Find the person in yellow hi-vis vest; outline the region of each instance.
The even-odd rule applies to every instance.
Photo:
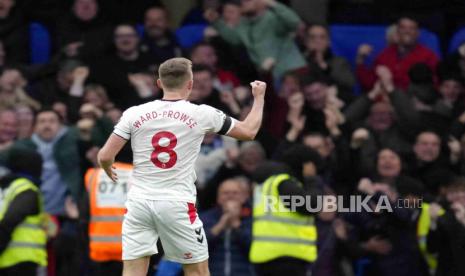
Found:
[[[7,167],[10,169],[10,173],[0,179],[1,194],[0,205],[0,275],[10,276],[31,275],[36,275],[39,266],[45,267],[47,263],[45,220],[45,216],[41,193],[38,187],[42,170],[42,157],[32,150],[14,149],[8,153]]]
[[[422,203],[421,210],[418,220],[417,225],[417,232],[418,242],[420,250],[424,257],[426,261],[431,275],[434,275],[437,267],[437,259],[436,255],[429,252],[427,248],[427,237],[430,229],[431,221],[431,215],[432,213],[437,216],[442,216],[445,212],[440,206],[436,204]]]
[[[427,238],[427,248],[429,252],[437,254],[437,266],[435,275],[440,276],[452,276],[465,275],[465,177],[459,177],[450,182],[445,188],[445,197],[447,201],[443,202],[446,212],[441,216],[441,208],[436,204],[431,203],[430,210],[430,221],[429,232]]]
[[[89,252],[90,258],[93,262],[93,275],[104,275],[109,276],[122,274],[122,243],[121,239],[122,225],[123,218],[126,211],[124,204],[126,200],[126,196],[128,189],[128,180],[133,168],[130,164],[115,162],[114,166],[119,177],[117,182],[113,182],[105,173],[101,168],[92,168],[88,170],[85,176],[85,182],[88,198],[88,214],[89,220],[88,224],[89,246]]]
[[[305,207],[310,206],[314,209],[316,201],[314,196],[320,194],[316,188],[316,172],[321,160],[317,153],[301,144],[293,147],[283,154],[282,160],[290,169],[288,174],[283,167],[272,166],[264,169],[269,171],[263,175],[268,176],[262,185],[256,185],[254,189],[253,223],[252,230],[252,242],[249,257],[250,261],[255,264],[257,275],[292,275],[300,276],[306,275],[309,265],[317,259],[317,230],[314,224],[314,214]],[[288,204],[293,202],[294,198],[304,200],[308,205],[293,206]]]

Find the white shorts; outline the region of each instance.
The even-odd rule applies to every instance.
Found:
[[[203,225],[197,214],[194,204],[178,201],[169,201],[138,199],[127,199],[126,204],[127,212],[124,218],[122,229],[122,238],[123,260],[132,260],[158,253],[156,244],[159,237],[166,257],[166,259],[183,264],[199,263],[208,259],[208,247]]]

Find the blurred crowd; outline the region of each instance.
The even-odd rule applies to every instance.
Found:
[[[256,141],[239,143],[231,138],[214,135],[206,135],[196,167],[199,210],[210,247],[210,268],[212,275],[256,275],[249,258],[252,236],[253,187],[262,183],[270,176],[283,172],[282,164],[305,188],[301,191],[279,190],[280,194],[369,195],[387,195],[391,203],[403,199],[423,203],[396,209],[392,212],[348,213],[321,212],[313,215],[318,232],[318,257],[306,269],[314,275],[465,275],[465,85],[465,43],[442,59],[418,41],[421,16],[409,15],[398,16],[386,31],[387,47],[369,63],[373,50],[371,45],[360,44],[355,62],[335,55],[331,51],[331,34],[327,25],[328,1],[298,1],[250,0],[234,1],[204,0],[188,12],[183,19],[184,24],[208,23],[203,40],[188,49],[181,47],[170,25],[170,15],[177,13],[154,1],[104,1],[92,0],[52,1],[0,0],[0,162],[1,188],[7,188],[12,175],[27,176],[41,189],[45,213],[49,215],[47,235],[48,275],[98,275],[88,254],[89,196],[84,177],[87,170],[97,166],[96,154],[127,107],[162,98],[162,92],[155,84],[158,65],[166,59],[182,56],[192,59],[194,86],[189,100],[194,103],[211,105],[238,119],[243,119],[250,109],[252,99],[249,82],[258,79],[268,82],[264,120]],[[53,55],[46,64],[30,64],[28,25],[32,20],[42,22],[52,34]],[[24,156],[18,160],[10,155],[21,149],[39,153],[43,163],[40,173],[27,171],[35,159]],[[0,251],[7,247],[13,228],[1,212],[0,219]],[[128,145],[118,157],[119,162],[131,163],[131,150]],[[10,217],[29,215],[24,209],[9,212]],[[162,267],[158,256],[151,266],[151,273]],[[269,268],[259,267],[260,275],[276,275]],[[340,10],[334,16],[344,17]]]

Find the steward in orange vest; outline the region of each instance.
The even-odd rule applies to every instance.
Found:
[[[85,183],[88,194],[89,220],[88,232],[89,236],[89,250],[91,260],[97,263],[114,261],[121,262],[122,254],[122,250],[121,235],[123,218],[126,211],[125,206],[126,195],[128,190],[128,180],[133,167],[129,164],[116,162],[115,165],[119,180],[115,183],[108,177],[102,169],[98,168],[92,168],[87,171],[85,177]]]

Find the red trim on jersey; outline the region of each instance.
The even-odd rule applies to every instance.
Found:
[[[189,219],[191,224],[193,224],[197,216],[196,208],[194,203],[187,203],[188,207],[188,213]]]

